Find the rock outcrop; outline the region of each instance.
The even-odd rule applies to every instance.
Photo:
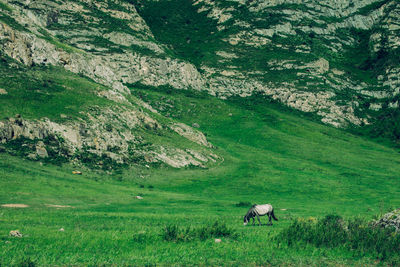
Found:
[[[397,209],[384,215],[380,219],[373,222],[372,225],[376,227],[389,228],[394,228],[396,232],[400,230],[400,209]]]
[[[50,152],[53,157],[61,157],[68,160],[77,159],[85,161],[85,157],[94,157],[98,159],[92,167],[103,167],[104,160],[109,159],[116,164],[137,163],[150,163],[161,162],[178,168],[191,165],[198,166],[203,166],[208,162],[215,162],[215,156],[209,151],[184,150],[174,147],[166,147],[156,143],[150,144],[139,134],[134,134],[142,129],[161,132],[164,128],[159,122],[142,112],[120,107],[116,107],[108,109],[102,109],[93,107],[85,120],[69,121],[63,124],[54,122],[46,118],[39,120],[27,120],[18,116],[5,121],[0,121],[0,143],[7,144],[24,138],[31,141],[23,144],[30,149],[24,151],[23,156],[33,159],[47,159]],[[201,137],[202,143],[188,135],[184,137],[205,147],[210,147],[203,134],[197,131],[197,135]],[[192,128],[181,123],[181,127]],[[146,142],[146,148],[142,147]]]

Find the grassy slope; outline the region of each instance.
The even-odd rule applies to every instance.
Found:
[[[216,152],[224,157],[224,163],[208,169],[186,169],[180,170],[164,167],[156,169],[135,168],[124,172],[118,181],[104,174],[85,172],[83,176],[72,176],[70,166],[56,167],[22,160],[0,153],[0,203],[24,203],[32,206],[26,209],[14,209],[0,208],[0,263],[7,266],[29,258],[40,265],[63,264],[87,265],[92,264],[169,264],[173,263],[223,265],[243,264],[260,265],[283,263],[297,265],[355,264],[360,265],[375,264],[374,258],[361,257],[340,249],[330,250],[308,247],[294,248],[279,247],[270,238],[288,225],[293,217],[322,216],[329,213],[338,213],[346,217],[359,216],[369,218],[398,205],[400,160],[397,151],[341,131],[321,125],[272,103],[257,99],[224,101],[190,92],[172,92],[165,90],[134,89],[134,93],[156,106],[162,97],[170,99],[174,107],[163,111],[176,119],[190,124],[196,122],[216,147]],[[159,236],[166,224],[201,226],[216,220],[223,220],[240,235],[237,239],[226,238],[218,245],[211,239],[181,243],[166,242]],[[270,202],[276,207],[279,220],[273,227],[243,227],[241,219],[247,208],[234,206],[241,201],[261,203]],[[9,230],[19,229],[25,236],[20,239],[8,237]],[[49,209],[45,204],[73,205],[74,209]],[[144,200],[133,199],[135,195],[143,196]],[[62,226],[66,232],[58,231]]]
[[[0,89],[4,89],[8,93],[0,95],[0,121],[20,114],[22,118],[35,120],[46,118],[59,123],[77,122],[81,119],[85,120],[89,114],[96,116],[101,109],[109,108],[114,109],[116,103],[103,97],[97,96],[98,92],[110,89],[89,79],[67,71],[60,67],[53,67],[37,66],[30,68],[19,65],[6,58],[0,59]],[[134,135],[142,141],[135,146],[139,150],[150,150],[158,146],[186,149],[190,148],[200,152],[208,149],[180,136],[175,132],[164,126],[174,122],[162,116],[148,112],[149,116],[153,117],[163,125],[163,129],[155,131],[139,126],[131,130]],[[15,155],[26,156],[33,148],[21,146],[27,140],[14,140],[5,145]],[[99,167],[97,164],[100,159],[90,154],[84,148],[74,156],[84,157],[86,166]],[[125,109],[135,112],[142,108],[137,106],[137,98],[131,95],[126,97],[133,105],[123,105]],[[117,166],[115,162],[107,160],[107,164],[103,164],[101,168],[106,169],[112,166]],[[131,160],[136,163],[143,159],[141,155],[132,156]],[[48,162],[57,162],[59,158],[55,159],[50,157]],[[123,123],[115,126],[126,127]],[[5,149],[0,143],[0,151]]]
[[[7,91],[7,95],[0,95],[0,119],[2,119],[20,114],[25,118],[34,119],[45,117],[61,122],[60,114],[64,114],[72,118],[82,117],[81,111],[85,111],[89,107],[95,105],[102,106],[106,106],[113,102],[106,100],[95,95],[96,91],[107,90],[107,88],[94,82],[64,70],[58,67],[38,67],[28,68],[21,66],[10,66],[5,62],[0,62],[0,87]],[[6,61],[4,58],[0,60]]]

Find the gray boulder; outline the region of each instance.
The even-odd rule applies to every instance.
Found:
[[[374,227],[390,228],[394,227],[396,231],[399,231],[400,229],[400,208],[381,216],[383,217],[378,220],[377,220],[372,223]]]
[[[48,153],[43,142],[44,141],[39,141],[36,145],[36,153],[38,157],[42,158],[46,158],[48,157]]]

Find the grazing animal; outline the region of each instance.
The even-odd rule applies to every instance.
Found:
[[[246,215],[244,217],[244,225],[247,225],[251,218],[253,219],[253,226],[255,223],[255,219],[253,218],[257,217],[260,226],[261,226],[261,222],[259,217],[262,216],[268,215],[269,219],[269,225],[272,225],[271,217],[272,218],[277,221],[278,221],[274,214],[274,210],[272,206],[273,205],[267,204],[260,205],[254,204],[248,211]]]

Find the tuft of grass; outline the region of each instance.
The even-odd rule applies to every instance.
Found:
[[[215,223],[211,225],[207,225],[197,229],[197,235],[199,239],[204,240],[209,238],[220,237],[230,237],[234,238],[238,236],[234,229],[230,228],[224,223],[222,223],[218,221],[215,222]]]
[[[177,224],[168,225],[163,228],[162,235],[163,240],[167,241],[178,242],[185,242],[192,241],[197,239],[201,240],[205,240],[210,238],[223,237],[229,237],[234,238],[238,236],[234,229],[230,228],[224,223],[217,221],[213,224],[206,225],[198,228],[192,228],[191,226],[185,227],[180,228]]]
[[[133,233],[132,240],[133,242],[141,244],[146,244],[152,242],[150,241],[154,241],[152,236],[148,234],[147,235],[145,231],[140,231],[134,234]]]
[[[189,241],[191,238],[191,230],[190,226],[185,229],[184,228],[180,228],[178,225],[174,224],[173,225],[169,225],[165,226],[163,230],[162,235],[163,240],[168,241],[178,242],[179,241]]]
[[[250,207],[252,204],[250,202],[246,202],[245,200],[245,202],[241,201],[235,204],[236,207]]]
[[[23,259],[18,265],[18,267],[34,267],[36,266],[35,262],[30,259],[31,258],[25,258],[27,259]]]

